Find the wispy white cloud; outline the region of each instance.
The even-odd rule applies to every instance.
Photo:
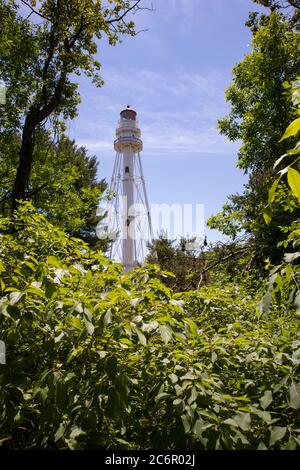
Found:
[[[113,154],[113,144],[116,124],[120,110],[128,104],[136,108],[142,129],[145,153],[156,155],[171,156],[175,153],[206,154],[219,154],[228,152],[229,144],[216,130],[216,120],[226,112],[226,108],[223,96],[224,85],[220,73],[213,71],[202,74],[192,73],[188,74],[179,70],[172,72],[160,72],[144,69],[138,71],[124,68],[120,71],[113,69],[106,70],[107,85],[101,90],[91,88],[85,89],[79,118],[76,122],[71,124],[71,134],[75,132],[78,144],[86,146],[90,151],[98,153],[102,155]]]

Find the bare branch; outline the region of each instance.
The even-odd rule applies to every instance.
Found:
[[[106,22],[110,24],[117,22],[118,22],[124,18],[128,13],[136,8],[139,4],[141,0],[137,0],[133,5],[124,12],[121,16],[108,21]]]
[[[50,22],[51,22],[51,19],[43,15],[38,11],[31,6],[33,5],[31,5],[25,0],[21,0],[21,2],[29,8],[30,8],[31,12],[29,16],[33,13],[46,20]]]
[[[140,7],[139,5],[141,1],[142,0],[138,0],[129,8],[120,16],[111,20],[107,20],[107,23],[110,24],[115,23],[121,21],[131,12],[134,14],[138,11],[144,10],[153,11],[154,11],[152,4],[151,7]]]
[[[27,194],[26,195],[27,198],[31,198],[37,194],[43,189],[48,186],[49,183],[47,182],[45,183],[44,183],[38,187],[34,189]]]
[[[135,11],[134,9],[133,14],[134,16],[137,12],[138,11],[145,10],[154,12],[152,11],[156,11],[155,8],[154,9],[152,2],[150,7],[138,7]]]
[[[148,32],[149,30],[149,28],[145,28],[147,29],[143,29],[136,32],[135,35],[136,36],[141,33]]]
[[[250,247],[246,247],[231,253],[223,258],[220,259],[213,263],[202,271],[201,271],[200,275],[200,279],[198,285],[198,290],[200,287],[203,279],[203,275],[210,270],[228,260],[238,255],[246,252],[250,250]]]
[[[288,0],[291,6],[293,6],[295,8],[300,10],[300,1],[298,0]]]

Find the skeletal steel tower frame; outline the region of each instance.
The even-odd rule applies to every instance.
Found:
[[[116,132],[116,139],[114,143],[114,147],[116,154],[110,190],[113,195],[112,207],[113,211],[113,228],[117,235],[115,241],[112,245],[110,251],[110,257],[116,259],[122,263],[126,271],[132,270],[144,261],[147,241],[153,240],[153,236],[150,209],[147,195],[140,154],[143,148],[143,144],[141,138],[141,131],[137,119],[137,113],[129,107],[120,112],[120,118]]]

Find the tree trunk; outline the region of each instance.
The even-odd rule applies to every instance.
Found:
[[[18,206],[18,200],[21,200],[25,199],[25,193],[31,172],[32,163],[33,157],[34,146],[34,142],[35,126],[31,115],[29,112],[25,120],[22,136],[22,140],[21,147],[19,154],[19,164],[16,175],[12,192],[12,210],[14,211]]]

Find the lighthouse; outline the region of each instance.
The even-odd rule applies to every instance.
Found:
[[[153,237],[150,211],[140,154],[143,148],[143,144],[136,111],[129,106],[121,112],[116,131],[116,139],[114,142],[114,149],[116,153],[114,166],[110,189],[112,197],[111,206],[113,214],[113,223],[110,224],[113,229],[116,236],[115,240],[110,249],[110,257],[117,260],[123,264],[125,271],[130,271],[141,264],[145,258],[147,241],[151,241]]]

